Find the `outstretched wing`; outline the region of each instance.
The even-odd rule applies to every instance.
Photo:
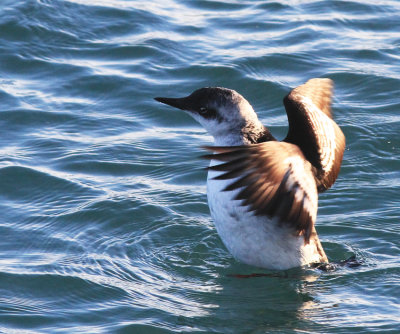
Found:
[[[242,205],[248,206],[250,211],[254,211],[256,215],[265,215],[272,218],[276,217],[279,223],[288,225],[294,228],[298,235],[304,235],[306,242],[308,243],[315,222],[318,203],[318,196],[316,184],[311,164],[307,161],[299,148],[293,144],[282,142],[272,141],[258,144],[233,147],[205,147],[217,153],[204,156],[209,159],[223,161],[224,163],[208,167],[212,170],[224,172],[214,178],[218,180],[235,179],[224,191],[240,189],[235,199],[242,200]]]
[[[332,120],[331,107],[331,101],[333,86],[333,80],[317,78],[308,81],[304,84],[295,88],[284,98],[284,102],[289,122],[289,129],[288,134],[284,141],[295,144],[300,147],[306,158],[317,170],[317,185],[320,192],[327,190],[333,185],[339,173],[345,147],[345,137],[338,125]]]

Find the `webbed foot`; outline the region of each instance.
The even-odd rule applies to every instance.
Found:
[[[333,271],[341,267],[355,268],[361,266],[363,263],[363,261],[356,259],[356,255],[352,255],[352,256],[345,260],[338,261],[334,261],[330,263],[316,263],[310,266],[313,268],[318,269],[326,272]]]

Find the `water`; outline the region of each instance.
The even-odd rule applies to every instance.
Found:
[[[2,0],[0,6],[0,161],[0,333],[170,333],[179,332],[262,333],[355,333],[400,331],[400,224],[399,96],[400,80],[400,1],[255,1],[169,0],[145,1],[99,0]],[[334,187],[320,197],[317,227],[329,258],[337,261],[355,255],[365,263],[357,268],[344,268],[331,273],[298,269],[271,273],[271,277],[236,279],[229,274],[260,272],[260,269],[238,264],[227,252],[214,229],[206,202],[204,161],[199,159],[201,145],[210,144],[211,138],[189,116],[153,101],[154,96],[183,96],[202,86],[224,86],[237,90],[250,101],[262,120],[279,139],[285,137],[287,122],[281,99],[288,91],[311,77],[331,77],[335,82],[334,116],[346,135],[347,143],[342,170]]]

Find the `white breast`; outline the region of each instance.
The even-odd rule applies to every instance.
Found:
[[[232,255],[239,261],[247,264],[265,268],[282,270],[303,265],[314,262],[320,262],[320,257],[316,245],[312,239],[309,244],[305,245],[303,236],[296,236],[293,230],[278,224],[274,221],[265,216],[254,216],[252,212],[248,212],[246,207],[241,206],[241,201],[233,199],[239,190],[226,192],[222,191],[227,185],[235,181],[234,179],[225,181],[223,180],[211,180],[221,172],[209,171],[207,183],[207,191],[209,207],[217,230],[223,242]],[[216,164],[216,161],[211,161],[212,165]]]

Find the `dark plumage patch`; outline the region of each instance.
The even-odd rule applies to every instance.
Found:
[[[249,143],[253,144],[265,142],[270,141],[274,141],[276,140],[268,129],[268,128],[264,126],[264,128],[262,132],[260,132],[255,129],[254,129],[247,127],[243,129],[242,130],[242,135],[245,140]]]
[[[218,113],[217,109],[227,103],[227,101],[236,102],[237,97],[233,91],[227,88],[213,87],[205,87],[195,91],[187,97],[179,98],[168,98],[160,97],[154,98],[159,102],[187,111],[198,114],[207,119],[215,119],[219,122],[223,122],[222,116]]]
[[[345,147],[345,137],[341,130],[333,120],[331,110],[331,101],[333,86],[333,80],[317,78],[308,81],[304,84],[295,88],[284,98],[284,102],[289,122],[289,129],[288,134],[284,141],[298,145],[307,159],[315,168],[317,179],[318,190],[321,192],[330,188],[335,181],[339,173]]]
[[[210,159],[224,161],[224,163],[209,167],[209,169],[223,172],[214,179],[223,180],[236,179],[223,190],[225,191],[240,190],[235,199],[242,201],[242,205],[246,206],[257,215],[265,215],[271,218],[276,218],[278,222],[293,227],[297,234],[304,235],[305,240],[308,244],[314,225],[317,207],[317,191],[311,164],[306,161],[301,151],[297,146],[287,143],[272,141],[254,145],[232,147],[206,147],[208,149],[219,153],[206,156]]]

